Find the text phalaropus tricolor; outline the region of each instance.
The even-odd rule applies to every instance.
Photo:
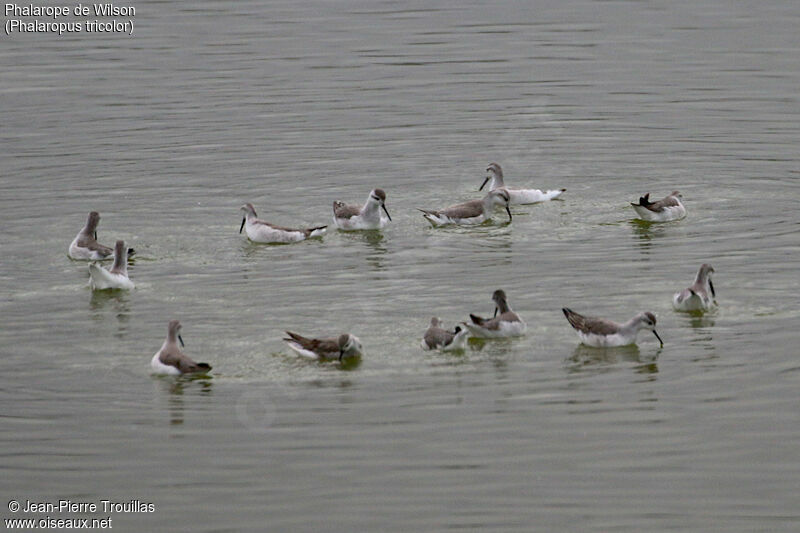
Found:
[[[363,348],[359,339],[355,336],[349,333],[340,335],[338,338],[327,338],[323,339],[307,338],[289,331],[285,332],[290,337],[283,339],[291,349],[300,355],[314,359],[337,359],[341,361],[346,358],[359,357],[363,354]]]
[[[151,361],[151,366],[154,373],[173,375],[192,373],[203,374],[209,371],[213,368],[206,363],[196,363],[184,353],[178,345],[179,341],[181,348],[184,344],[180,334],[181,326],[179,321],[174,319],[169,321],[167,337],[160,349],[153,357]]]
[[[680,219],[686,216],[686,210],[681,201],[683,195],[678,191],[674,191],[668,196],[655,202],[649,201],[649,192],[640,198],[638,203],[631,203],[631,204],[641,219],[652,222],[666,222]]]
[[[503,172],[499,164],[495,163],[490,163],[486,170],[488,174],[479,189],[482,190],[486,184],[491,180],[488,190],[493,190],[502,188],[508,191],[510,200],[510,204],[531,204],[551,200],[560,196],[566,189],[564,188],[560,189],[543,191],[538,189],[515,189],[509,188],[504,185]]]
[[[512,218],[509,206],[509,193],[503,189],[498,189],[489,192],[484,198],[470,201],[448,207],[441,210],[429,210],[419,209],[423,214],[424,218],[434,226],[441,226],[450,224],[463,225],[469,225],[480,224],[487,220],[491,219],[494,206],[499,205],[505,207],[509,217],[509,224]]]
[[[471,323],[464,323],[474,336],[484,338],[494,338],[518,336],[523,335],[526,329],[526,323],[508,306],[506,295],[503,290],[497,290],[492,294],[492,299],[496,305],[494,318],[482,318],[476,315],[470,314]]]
[[[86,224],[72,242],[69,248],[68,253],[72,259],[83,260],[99,260],[110,259],[114,251],[111,247],[105,246],[97,242],[97,229],[100,219],[99,213],[95,211],[89,213]],[[128,250],[128,255],[133,255],[134,251],[132,248]]]
[[[606,319],[583,316],[567,308],[563,308],[562,311],[571,325],[576,331],[581,342],[589,346],[600,347],[613,347],[634,344],[638,333],[641,329],[651,330],[663,347],[663,342],[655,330],[656,318],[652,312],[641,312],[623,325]]]
[[[114,262],[112,267],[109,271],[96,263],[89,264],[90,284],[93,290],[114,289],[134,289],[134,283],[129,279],[127,271],[127,259],[128,251],[123,240],[116,241],[114,255]]]
[[[302,241],[308,238],[320,237],[324,235],[327,226],[299,229],[287,228],[271,224],[257,218],[256,212],[252,203],[246,203],[240,209],[245,212],[240,229],[240,234],[244,228],[248,238],[252,241],[259,243],[289,243]]]
[[[424,350],[439,349],[443,351],[452,351],[463,350],[470,333],[468,329],[457,326],[453,332],[442,329],[442,321],[437,317],[433,317],[427,330],[424,335],[421,345]]]
[[[716,304],[715,297],[715,290],[711,278],[711,273],[715,272],[714,268],[709,264],[702,264],[696,276],[695,281],[691,286],[675,294],[672,301],[674,309],[681,311],[705,311],[710,309]]]
[[[334,223],[339,229],[346,230],[360,230],[381,229],[387,224],[387,220],[382,217],[380,210],[382,208],[388,218],[388,222],[392,220],[385,205],[386,195],[385,190],[377,188],[372,190],[365,204],[361,207],[346,204],[340,201],[333,201]]]

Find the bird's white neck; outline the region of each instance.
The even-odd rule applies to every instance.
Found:
[[[367,219],[380,219],[380,203],[376,201],[370,196],[362,208],[360,212],[360,217]]]
[[[491,178],[489,186],[489,190],[493,190],[497,188],[504,187],[504,182],[503,177],[495,172],[491,172]]]

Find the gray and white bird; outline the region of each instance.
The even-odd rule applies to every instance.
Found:
[[[309,228],[288,228],[272,224],[258,218],[252,203],[246,203],[240,209],[245,213],[240,228],[240,233],[245,230],[247,237],[252,241],[258,243],[290,243],[302,241],[310,238],[319,237],[324,236],[327,226],[321,226]]]
[[[715,290],[711,278],[711,274],[715,272],[714,268],[709,264],[705,263],[701,265],[696,277],[694,283],[689,287],[673,295],[672,303],[675,310],[684,311],[707,311],[716,305],[715,296]]]
[[[459,225],[471,225],[480,224],[492,218],[493,209],[497,205],[504,207],[509,217],[510,224],[512,217],[509,207],[509,193],[504,189],[497,189],[489,192],[483,199],[478,199],[458,204],[439,210],[431,210],[419,209],[423,214],[424,218],[430,222],[433,227],[452,224]]]
[[[97,227],[100,220],[99,212],[93,211],[89,213],[85,226],[79,231],[77,235],[71,243],[67,253],[72,259],[81,260],[100,260],[111,259],[114,253],[114,249],[108,246],[103,245],[97,242]],[[131,247],[128,251],[128,256],[134,255],[134,251]]]
[[[663,347],[663,342],[655,329],[656,321],[655,315],[650,312],[642,312],[623,324],[602,318],[588,317],[579,314],[568,308],[562,308],[563,312],[570,324],[575,330],[582,343],[593,347],[614,347],[635,344],[638,332],[643,329],[652,331]]]
[[[167,336],[159,351],[154,355],[151,361],[151,366],[153,373],[170,375],[191,374],[205,374],[213,368],[207,363],[198,363],[194,361],[181,350],[184,345],[183,340],[180,334],[181,328],[181,323],[174,319],[169,322]]]
[[[349,205],[339,201],[333,201],[334,224],[341,230],[365,230],[382,229],[392,219],[385,205],[386,195],[384,189],[376,188],[371,191],[365,203],[362,207],[355,205]],[[387,218],[382,218],[381,209],[385,212]]]
[[[503,171],[499,164],[491,162],[487,168],[487,175],[479,189],[480,192],[489,181],[489,191],[504,188],[509,194],[510,200],[510,204],[514,205],[519,204],[529,204],[552,200],[558,197],[567,190],[565,188],[543,191],[539,189],[515,189],[504,186]]]
[[[506,293],[502,290],[498,289],[492,294],[492,299],[495,304],[495,312],[493,318],[483,318],[474,314],[470,314],[470,322],[463,323],[470,331],[473,336],[481,338],[498,338],[520,336],[524,334],[527,327],[525,323],[510,307],[507,302]]]
[[[114,261],[111,269],[107,270],[97,263],[89,263],[90,285],[93,290],[118,289],[133,289],[135,285],[130,279],[127,272],[127,263],[128,249],[125,245],[124,241],[120,240],[115,242]]]
[[[323,360],[328,359],[338,359],[340,362],[347,358],[353,358],[363,356],[363,348],[359,339],[355,336],[349,333],[342,334],[335,338],[323,338],[321,339],[305,337],[286,330],[286,334],[290,337],[282,339],[287,343],[288,347],[300,355],[313,359]]]
[[[442,328],[443,323],[439,317],[432,317],[429,326],[424,335],[421,344],[422,349],[427,350],[432,350],[437,349],[443,351],[459,351],[465,348],[470,332],[466,327],[456,326],[454,331],[449,331]]]
[[[666,222],[680,219],[686,216],[686,210],[682,202],[682,194],[678,191],[673,191],[671,194],[660,200],[653,202],[649,201],[649,192],[640,198],[638,203],[630,203],[641,219],[652,222]]]

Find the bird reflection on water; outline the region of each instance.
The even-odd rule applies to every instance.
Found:
[[[617,347],[605,348],[592,347],[581,344],[575,348],[573,353],[567,360],[567,368],[570,373],[586,372],[603,373],[610,371],[613,367],[617,367],[622,363],[636,363],[632,366],[638,374],[658,374],[657,359],[662,349],[658,348],[654,353],[650,352],[643,354],[636,344]]]

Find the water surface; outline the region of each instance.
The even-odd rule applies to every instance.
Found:
[[[156,512],[115,516],[114,527],[124,531],[311,531],[483,529],[501,531],[795,531],[800,518],[798,374],[798,146],[800,142],[800,5],[789,2],[744,3],[540,2],[475,3],[351,2],[137,2],[135,36],[5,36],[0,54],[2,111],[0,316],[1,490],[4,500],[150,501]],[[339,233],[291,246],[253,245],[238,233],[241,203],[252,201],[261,217],[283,225],[329,224],[333,199],[359,203],[376,187],[384,187],[393,221],[382,233]],[[436,208],[474,198],[491,160],[502,164],[508,184],[569,189],[561,201],[513,208],[514,220],[468,229],[430,229],[416,208]],[[530,329],[519,340],[475,343],[461,356],[422,352],[418,344],[432,314],[453,325],[471,312],[491,314],[494,289],[503,288]],[[129,271],[138,288],[128,294],[91,293],[85,264],[69,260],[66,249],[91,209],[101,212],[100,241],[124,239],[139,252]],[[623,321],[645,308],[657,314],[663,349],[645,332],[638,346],[598,351],[581,346],[560,311],[562,306]],[[297,360],[280,341],[284,329],[311,334],[355,333],[368,351],[360,364],[343,367]],[[182,320],[187,353],[214,366],[210,379],[156,379],[147,372],[172,317]],[[702,262],[713,263],[720,308],[705,317],[674,313],[671,294],[689,284]],[[659,198],[677,188],[690,212],[684,221],[658,225],[636,223],[629,204],[647,191]]]

